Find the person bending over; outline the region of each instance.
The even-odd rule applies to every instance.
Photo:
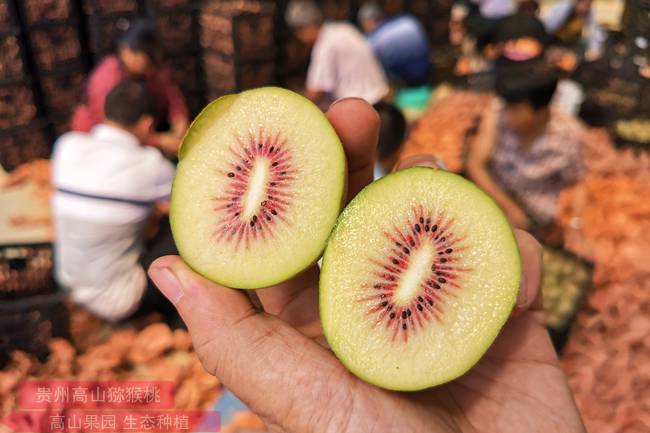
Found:
[[[322,10],[311,0],[292,0],[287,7],[285,19],[297,38],[307,45],[313,46],[307,76],[305,96],[320,105],[328,105],[332,100],[347,97],[359,97],[374,105],[383,100],[389,92],[387,81],[382,69],[370,46],[362,34],[351,24],[344,22],[323,22]]]
[[[144,82],[153,99],[153,112],[159,132],[152,131],[145,139],[146,144],[158,147],[170,155],[175,155],[180,145],[180,141],[189,124],[188,109],[182,92],[172,80],[169,69],[165,64],[160,47],[153,28],[149,22],[144,20],[135,20],[126,32],[118,39],[116,54],[105,57],[90,75],[86,89],[85,102],[76,108],[71,121],[71,130],[87,132],[95,125],[102,122],[105,118],[104,103],[107,95],[115,85],[125,78],[137,78]]]
[[[110,320],[120,320],[134,314],[139,306],[141,312],[156,309],[167,315],[174,315],[171,305],[149,284],[144,270],[156,257],[176,252],[168,227],[161,226],[157,237],[146,246],[143,233],[155,203],[168,198],[175,169],[174,165],[164,158],[158,149],[142,145],[149,135],[154,122],[154,106],[145,86],[137,81],[125,80],[115,86],[107,95],[104,106],[105,120],[93,128],[89,133],[69,132],[61,136],[55,144],[52,160],[52,182],[56,190],[52,202],[55,225],[55,275],[59,284],[70,291],[71,298],[98,316]]]
[[[468,155],[467,170],[469,177],[494,198],[504,211],[513,225],[520,228],[541,228],[551,225],[555,219],[560,191],[580,181],[584,171],[581,153],[584,132],[582,126],[575,118],[551,108],[550,103],[557,86],[557,77],[542,61],[497,68],[496,89],[503,102],[497,100],[484,114],[478,136],[471,144]]]

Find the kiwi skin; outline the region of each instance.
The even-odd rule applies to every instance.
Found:
[[[343,365],[358,378],[368,383],[388,390],[413,392],[427,389],[447,383],[462,376],[475,366],[489,349],[496,339],[500,331],[509,319],[509,315],[503,322],[486,340],[486,345],[477,358],[466,364],[466,368],[460,369],[456,375],[447,377],[445,381],[438,381],[430,383],[425,383],[417,387],[389,386],[384,383],[375,383],[364,371],[354,368],[339,357],[334,347],[328,342],[333,341],[327,331],[328,327],[322,326],[324,335],[331,349]],[[471,185],[492,202],[504,220],[508,221],[502,210],[486,193],[473,183],[459,175],[435,168],[423,167],[412,167],[388,175],[372,183],[381,183],[390,177],[402,176],[417,171],[427,172],[438,171],[447,176],[452,176]],[[357,195],[348,205],[339,216],[335,225],[328,239],[328,246],[348,213],[357,206],[363,206],[363,197],[366,191],[367,187],[360,191]],[[326,303],[324,299],[323,281],[328,269],[327,251],[326,247],[320,274],[319,306],[321,322],[324,316],[324,307]],[[516,273],[521,276],[517,282],[517,288],[521,283],[522,268],[521,259],[521,251],[511,226],[510,233],[519,258],[513,265],[517,268]],[[508,308],[511,312],[516,303],[516,294]]]
[[[178,153],[178,166],[182,164],[183,160],[191,151],[199,140],[193,138],[201,131],[202,125],[214,123],[214,118],[219,116],[221,112],[226,112],[241,94],[264,89],[288,93],[292,95],[297,95],[289,90],[273,86],[248,90],[240,93],[225,95],[218,98],[206,105],[191,123],[182,140]],[[303,267],[296,272],[289,272],[282,276],[269,281],[262,285],[252,285],[245,287],[231,287],[244,290],[254,290],[272,286],[288,280],[300,274],[317,263],[322,256],[326,246],[326,241],[315,256]],[[338,138],[338,142],[341,147],[341,175],[343,179],[339,209],[337,209],[337,215],[345,207],[348,185],[348,178],[347,159],[341,142],[334,128],[330,125],[334,136]],[[212,276],[206,275],[193,266],[191,262],[186,261],[187,266],[198,274],[211,281],[225,287],[230,287],[226,282]],[[169,212],[170,224],[174,241],[178,245],[173,229],[176,223],[173,212]],[[175,190],[173,181],[170,198],[170,203],[174,202],[174,196]],[[312,104],[309,100],[305,98],[305,102]]]

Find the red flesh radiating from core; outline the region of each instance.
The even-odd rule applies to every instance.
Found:
[[[297,171],[293,166],[286,140],[282,139],[278,133],[273,136],[266,135],[260,130],[257,137],[250,133],[247,142],[235,137],[235,143],[229,149],[233,157],[225,169],[219,169],[217,174],[228,178],[228,185],[221,195],[214,197],[216,204],[213,209],[217,212],[218,218],[215,236],[217,241],[233,242],[235,251],[242,247],[248,250],[252,241],[265,241],[275,237],[274,225],[279,223],[289,225],[290,223],[285,216],[287,209],[291,206],[293,196],[289,189],[296,178]],[[256,212],[248,218],[244,216],[244,197],[250,185],[251,175],[256,163],[260,163],[263,158],[267,160],[269,173],[264,187],[265,192]]]
[[[371,258],[371,263],[376,267],[373,276],[376,280],[365,285],[363,290],[370,294],[360,298],[359,302],[370,303],[367,313],[376,317],[375,326],[382,324],[392,331],[392,339],[407,342],[410,334],[424,328],[428,321],[440,321],[443,315],[445,298],[454,295],[461,287],[458,280],[462,274],[470,269],[462,265],[460,253],[468,249],[463,239],[453,233],[454,220],[441,214],[434,216],[420,207],[413,209],[413,215],[407,219],[402,227],[394,226],[392,231],[383,233],[391,246],[390,255],[382,260]],[[408,268],[411,259],[419,250],[425,241],[433,245],[435,253],[429,267],[429,274],[419,282],[419,291],[407,304],[395,302],[394,293],[400,286],[403,275]]]

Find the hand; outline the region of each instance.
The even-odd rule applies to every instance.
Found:
[[[521,229],[526,229],[530,226],[530,221],[527,215],[517,204],[512,204],[504,207],[504,211],[508,219],[513,227]]]
[[[170,132],[168,133],[159,133],[155,135],[155,145],[163,152],[170,155],[176,155],[180,147],[182,137],[178,137],[175,133]]]
[[[204,367],[262,417],[272,432],[475,432],[523,433],[542,432],[584,433],[584,429],[545,327],[539,288],[541,264],[541,247],[530,235],[516,230],[523,260],[524,276],[515,312],[489,351],[473,369],[461,378],[445,385],[420,392],[404,393],[386,391],[365,383],[349,373],[325,345],[319,323],[318,308],[318,268],[314,266],[292,280],[256,292],[266,312],[258,312],[252,305],[246,292],[218,286],[196,274],[176,256],[161,257],[150,268],[150,275],[161,290],[176,306],[187,325]],[[347,154],[349,174],[349,199],[371,181],[379,118],[368,104],[355,99],[338,102],[329,109],[327,116],[341,138]],[[417,165],[423,165],[427,162],[420,158]]]

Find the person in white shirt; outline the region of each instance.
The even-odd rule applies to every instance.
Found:
[[[59,284],[70,292],[72,300],[104,319],[121,320],[141,311],[155,309],[165,314],[174,311],[148,280],[145,269],[157,256],[176,253],[170,231],[163,228],[147,253],[143,231],[156,202],[168,199],[175,168],[156,148],[143,146],[142,141],[151,132],[154,121],[151,97],[141,82],[126,80],[116,85],[108,95],[105,102],[105,121],[92,129],[90,133],[70,132],[65,134],[56,142],[52,158],[54,194],[52,203],[55,222],[55,276]]]
[[[328,98],[338,99],[348,97],[359,97],[374,105],[380,102],[389,92],[388,84],[382,68],[364,35],[351,24],[343,22],[323,22],[322,10],[311,0],[293,0],[288,3],[285,17],[288,25],[302,42],[308,45],[313,45],[306,83],[306,96],[316,102],[321,103]]]

